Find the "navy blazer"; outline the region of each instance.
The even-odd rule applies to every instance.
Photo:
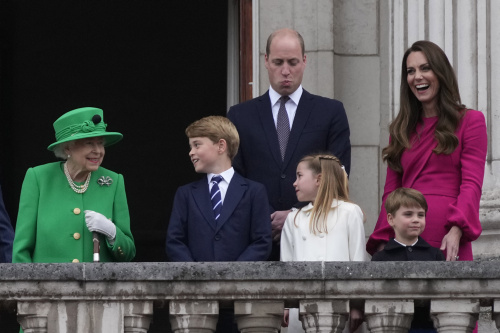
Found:
[[[268,208],[268,200],[264,186],[244,178],[235,172],[229,184],[225,197],[220,217],[216,222],[213,214],[207,178],[182,186],[177,190],[167,233],[166,248],[167,255],[171,261],[179,262],[224,261],[265,261],[269,256],[271,249],[271,226]]]
[[[3,199],[1,187],[0,188],[0,263],[12,263],[12,248],[14,236],[14,233],[12,225],[4,204]]]
[[[311,94],[304,89],[298,106],[291,130],[284,161],[282,162],[276,129],[272,114],[269,92],[252,100],[231,107],[227,116],[235,125],[239,133],[240,139],[239,151],[233,162],[234,169],[246,177],[265,185],[270,201],[271,211],[282,210],[287,210],[298,204],[293,184],[296,178],[296,168],[300,160],[307,154],[322,152],[330,152],[340,159],[348,174],[350,171],[351,153],[349,125],[343,104],[339,101]]]

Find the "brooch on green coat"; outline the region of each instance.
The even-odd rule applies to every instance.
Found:
[[[105,185],[109,187],[113,182],[112,178],[111,178],[108,176],[101,176],[97,181],[100,186],[101,186]]]

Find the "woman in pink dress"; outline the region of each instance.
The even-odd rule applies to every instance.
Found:
[[[487,150],[487,135],[484,115],[480,112],[466,108],[461,102],[456,76],[444,52],[434,43],[427,41],[416,41],[405,53],[402,63],[402,73],[400,95],[400,111],[390,126],[390,144],[382,150],[383,160],[388,163],[387,176],[384,190],[382,208],[374,231],[367,242],[367,251],[372,254],[383,248],[394,233],[387,221],[384,206],[386,197],[396,188],[407,187],[422,191],[430,207],[426,217],[427,225],[421,236],[431,245],[443,249],[447,261],[464,260],[473,260],[471,242],[478,238],[482,230],[479,218],[479,207]]]

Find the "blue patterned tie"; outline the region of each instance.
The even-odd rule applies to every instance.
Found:
[[[289,96],[282,96],[280,99],[280,105],[277,118],[277,131],[280,149],[282,160],[284,160],[284,158],[288,141],[290,132],[290,127],[289,118],[285,107],[285,103],[289,100]]]
[[[222,208],[222,199],[220,189],[218,185],[219,182],[223,180],[222,176],[218,175],[216,175],[211,178],[212,186],[211,191],[210,191],[212,207],[213,209],[215,220],[217,220],[220,216]]]

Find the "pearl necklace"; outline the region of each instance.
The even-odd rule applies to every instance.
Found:
[[[77,185],[72,179],[69,173],[67,162],[64,165],[64,172],[71,188],[73,189],[73,191],[80,194],[85,193],[88,188],[91,176],[91,173],[89,173],[85,182],[83,185]]]

